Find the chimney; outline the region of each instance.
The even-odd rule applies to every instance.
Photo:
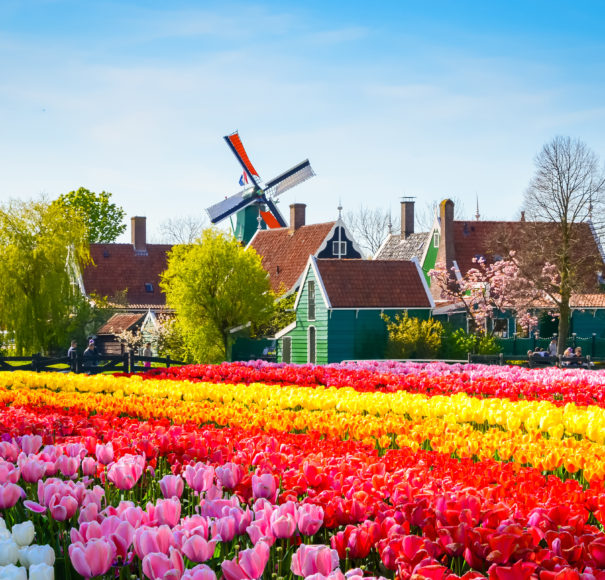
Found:
[[[131,217],[131,239],[135,252],[146,253],[146,217],[139,216]]]
[[[521,211],[521,215],[520,220],[521,222],[525,222],[526,221],[525,216],[525,211]]]
[[[455,260],[453,223],[454,219],[454,203],[449,199],[445,199],[439,204],[440,226],[440,232],[439,245],[436,259],[436,263],[445,263],[446,268],[449,275],[453,277],[452,267]],[[432,285],[431,290],[434,297],[438,298],[441,291],[436,285]]]
[[[403,197],[401,201],[401,237],[405,239],[414,233],[414,210],[415,202],[413,197]]]
[[[294,231],[305,225],[305,216],[306,204],[299,203],[295,203],[290,205],[290,230]]]

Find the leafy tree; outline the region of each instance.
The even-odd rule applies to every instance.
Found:
[[[434,358],[440,350],[443,331],[442,323],[433,319],[423,320],[413,317],[409,317],[407,312],[397,315],[392,319],[386,315],[381,316],[386,321],[389,338],[388,354],[390,358],[404,359],[409,358],[417,358],[421,359]]]
[[[45,352],[66,343],[78,325],[84,323],[91,313],[91,307],[78,285],[76,272],[71,265],[82,266],[89,260],[88,246],[86,242],[86,226],[73,210],[43,200],[31,202],[12,201],[0,208],[0,268],[2,272],[0,279],[0,328],[4,329],[15,342],[15,349],[18,354],[28,354],[39,351]]]
[[[447,334],[444,338],[444,345],[446,346],[447,356],[453,358],[466,358],[468,353],[479,354],[495,354],[499,353],[501,349],[497,338],[492,335],[467,333],[464,329],[458,329],[453,332]]]
[[[71,208],[79,215],[86,225],[87,229],[87,238],[90,243],[111,243],[126,230],[127,225],[123,222],[126,212],[120,207],[110,201],[112,194],[104,191],[100,193],[91,192],[81,186],[77,191],[72,191],[59,197],[56,201],[59,206]]]
[[[198,362],[229,359],[233,340],[232,329],[249,323],[262,324],[269,320],[273,311],[273,297],[270,291],[269,279],[262,267],[260,257],[251,249],[246,250],[234,238],[214,229],[207,229],[196,243],[189,245],[176,245],[169,254],[167,270],[162,274],[161,286],[166,295],[168,305],[175,309],[187,348]]]
[[[274,302],[274,311],[270,319],[266,323],[258,325],[258,324],[253,325],[251,335],[253,338],[258,337],[272,336],[296,320],[296,313],[294,310],[294,305],[297,295],[295,292],[288,295],[277,295],[273,294]]]

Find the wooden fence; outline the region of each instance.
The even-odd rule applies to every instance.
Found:
[[[172,366],[181,366],[188,363],[173,360],[169,357],[143,357],[130,352],[122,355],[98,355],[97,361],[89,361],[80,354],[70,357],[47,357],[37,354],[27,357],[0,357],[0,371],[12,371],[25,370],[37,372],[69,372],[93,374],[108,372],[117,372],[134,373],[149,369],[143,365],[146,362],[159,364],[168,368]]]

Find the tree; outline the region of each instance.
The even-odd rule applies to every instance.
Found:
[[[229,360],[233,337],[232,329],[248,324],[262,324],[271,318],[273,307],[273,299],[267,274],[262,268],[260,256],[253,250],[243,248],[234,237],[212,229],[207,229],[196,243],[189,245],[176,245],[169,254],[167,270],[162,274],[161,286],[166,295],[168,305],[175,309],[186,343],[198,362],[218,357],[224,360]]]
[[[12,201],[0,208],[0,268],[2,272],[0,279],[0,328],[6,330],[15,343],[16,353],[23,354],[48,350],[64,344],[75,329],[75,323],[80,324],[91,314],[90,307],[78,284],[77,273],[71,266],[82,267],[89,259],[88,246],[86,242],[86,226],[73,210],[42,200],[33,202]]]
[[[72,191],[59,197],[56,201],[58,205],[74,210],[85,223],[87,230],[87,238],[89,243],[111,243],[126,230],[126,225],[123,221],[125,216],[125,211],[120,207],[110,201],[112,194],[104,191],[98,194],[81,187],[76,191]]]
[[[422,359],[434,358],[440,350],[443,332],[443,327],[441,323],[433,319],[425,320],[408,316],[407,310],[404,314],[397,314],[393,320],[387,315],[382,315],[382,319],[386,322],[389,339],[388,350],[388,357],[397,359],[414,358]]]
[[[571,312],[569,304],[572,293],[596,287],[597,271],[604,267],[600,257],[589,252],[585,245],[586,237],[584,233],[592,215],[602,215],[605,190],[605,174],[595,153],[582,141],[565,137],[556,137],[545,145],[535,159],[535,172],[525,193],[524,208],[527,219],[524,234],[525,243],[522,251],[517,252],[515,260],[525,276],[533,276],[535,282],[551,299],[559,316],[558,335],[563,338],[568,337]],[[563,354],[566,340],[558,340],[558,353]]]
[[[202,235],[203,230],[207,227],[208,222],[203,215],[195,216],[188,215],[183,217],[171,218],[163,222],[160,226],[160,234],[164,243],[177,244],[191,244]]]
[[[360,205],[358,209],[354,211],[345,212],[344,220],[357,242],[367,255],[374,256],[390,232],[390,229],[395,232],[400,231],[399,219],[398,215],[392,219],[389,211],[379,208],[372,208]]]

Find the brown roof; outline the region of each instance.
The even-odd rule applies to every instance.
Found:
[[[572,294],[570,301],[570,306],[573,308],[605,308],[605,293],[596,293],[594,294]]]
[[[140,304],[157,306],[165,304],[165,295],[159,288],[160,274],[166,269],[167,261],[167,252],[172,249],[172,245],[148,244],[146,253],[135,252],[132,244],[91,244],[89,251],[94,262],[85,268],[82,274],[85,289],[88,294],[95,293],[101,296],[112,298],[120,291],[127,290],[126,298],[129,305]],[[146,286],[150,282],[152,292],[147,291]]]
[[[420,261],[423,256],[425,246],[431,236],[431,232],[421,232],[411,234],[406,237],[391,233],[374,258],[382,260],[410,260],[415,257]]]
[[[380,260],[353,260],[319,259],[316,262],[327,294],[333,308],[431,308],[431,302],[416,264],[410,261]]]
[[[336,222],[329,222],[320,224],[305,225],[293,230],[289,228],[282,228],[263,230],[258,231],[249,244],[261,257],[263,267],[269,274],[272,289],[277,292],[281,289],[290,290],[295,284],[304,270],[310,255],[315,255],[334,226]]]
[[[141,321],[144,315],[140,313],[133,314],[131,313],[117,313],[112,316],[102,327],[98,329],[97,334],[118,334],[130,328],[134,325]]]
[[[483,256],[489,263],[493,256],[489,249],[490,244],[494,244],[494,237],[499,231],[504,232],[512,242],[524,238],[524,228],[533,225],[544,230],[544,239],[552,240],[556,238],[558,224],[545,222],[530,222],[516,221],[512,222],[494,221],[453,221],[454,233],[454,257],[463,276],[470,268],[477,267],[473,262],[473,258]],[[602,261],[601,253],[591,229],[589,223],[579,223],[574,226],[578,228],[577,238],[579,246],[584,256],[590,256]]]

